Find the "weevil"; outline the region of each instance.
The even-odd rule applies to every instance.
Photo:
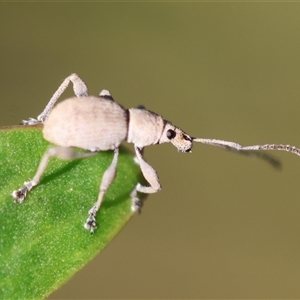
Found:
[[[108,90],[102,90],[98,96],[89,96],[87,87],[83,80],[76,74],[71,74],[62,83],[52,97],[41,114],[35,119],[31,118],[23,123],[24,125],[43,124],[43,137],[53,145],[46,150],[40,162],[36,173],[32,179],[24,183],[22,187],[12,192],[15,203],[22,203],[31,189],[39,184],[41,178],[51,158],[55,157],[64,160],[80,159],[90,157],[101,151],[113,151],[114,155],[111,163],[104,173],[100,185],[100,189],[97,200],[89,211],[84,227],[92,233],[97,228],[96,219],[96,214],[99,209],[107,191],[115,178],[120,144],[124,141],[134,144],[137,162],[149,186],[138,183],[131,193],[132,203],[131,209],[135,211],[139,210],[142,204],[138,197],[137,192],[150,194],[158,192],[161,188],[160,182],[155,169],[146,162],[143,156],[143,147],[170,142],[181,152],[191,152],[194,142],[203,143],[248,155],[253,155],[266,160],[274,166],[278,168],[279,162],[267,154],[254,151],[259,150],[281,150],[300,155],[300,149],[289,145],[275,144],[244,146],[234,142],[215,139],[206,139],[193,137],[163,118],[162,116],[142,107],[126,109],[115,101]],[[71,82],[76,96],[65,100],[55,106],[55,104]],[[74,148],[80,148],[88,151],[83,153],[76,152]]]

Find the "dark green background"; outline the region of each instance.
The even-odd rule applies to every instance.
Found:
[[[72,72],[77,72],[88,84],[91,94],[96,94],[103,88],[110,90],[117,101],[126,107],[141,105],[161,114],[193,136],[227,139],[247,145],[259,143],[289,143],[300,147],[299,123],[300,103],[300,5],[296,3],[232,3],[0,3],[0,125],[17,124],[21,119],[38,115],[62,80]],[[300,204],[299,193],[300,157],[281,152],[273,153],[283,161],[283,171],[276,171],[263,162],[226,152],[210,146],[195,145],[192,154],[180,154],[171,144],[146,148],[146,158],[158,171],[164,190],[148,198],[141,217],[136,216],[113,242],[100,255],[50,298],[243,298],[300,298]],[[71,89],[65,96],[71,95]]]

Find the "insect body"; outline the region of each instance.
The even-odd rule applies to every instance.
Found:
[[[128,124],[128,111],[115,102],[102,97],[98,97],[88,96],[90,97],[71,98],[57,105],[54,109],[45,123],[43,130],[43,134],[45,139],[56,145],[64,147],[75,147],[93,151],[98,150],[104,151],[117,149],[122,141],[126,139]],[[66,111],[67,115],[63,117]]]
[[[114,101],[111,95],[107,90],[103,90],[98,96],[88,96],[88,89],[84,82],[75,73],[66,78],[50,100],[43,112],[35,119],[30,119],[22,123],[29,125],[40,123],[44,124],[43,135],[45,139],[53,144],[45,153],[41,160],[36,173],[32,180],[25,182],[23,188],[13,191],[12,195],[16,203],[23,202],[28,193],[34,186],[38,185],[51,157],[55,157],[66,160],[84,158],[92,156],[99,151],[113,150],[114,154],[111,164],[103,174],[97,201],[89,211],[89,216],[84,226],[92,233],[96,228],[96,214],[102,204],[106,192],[115,178],[120,144],[125,140],[134,144],[137,161],[145,178],[150,186],[143,186],[139,182],[131,193],[132,201],[132,210],[136,211],[141,208],[141,203],[137,196],[137,192],[148,193],[155,193],[162,189],[156,172],[143,158],[143,148],[150,145],[159,144],[170,142],[181,152],[191,152],[193,142],[198,142],[224,148],[229,150],[263,158],[275,166],[278,166],[278,162],[269,156],[255,151],[260,150],[283,150],[300,155],[300,149],[286,145],[279,145],[269,144],[244,147],[236,143],[222,140],[195,138],[190,136],[180,129],[164,119],[159,115],[143,108],[134,108],[126,109]],[[71,81],[76,97],[70,98],[54,106],[58,99],[68,86]],[[89,151],[84,153],[77,153],[73,148],[80,148]]]

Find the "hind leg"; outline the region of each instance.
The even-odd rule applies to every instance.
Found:
[[[92,156],[96,154],[91,152],[87,153],[78,153],[72,148],[68,147],[52,146],[45,152],[40,162],[36,173],[32,179],[24,183],[22,187],[18,189],[13,191],[11,195],[13,196],[15,203],[22,203],[31,189],[39,184],[40,180],[46,169],[51,158],[56,157],[63,160],[70,160],[84,158]]]
[[[62,83],[57,90],[53,95],[47,105],[43,111],[37,118],[38,119],[31,118],[28,120],[23,120],[22,123],[23,125],[27,125],[42,124],[46,121],[53,107],[59,98],[63,93],[69,85],[71,81],[73,84],[73,88],[74,92],[77,97],[88,96],[88,89],[86,85],[83,81],[78,75],[74,73],[67,77]]]

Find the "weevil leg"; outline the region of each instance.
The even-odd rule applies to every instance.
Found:
[[[143,155],[143,149],[136,146],[135,145],[136,158],[140,167],[144,177],[150,185],[151,186],[144,186],[139,183],[137,185],[131,194],[132,200],[132,210],[135,211],[140,211],[142,204],[142,203],[137,197],[137,192],[148,193],[154,193],[158,192],[161,188],[161,187],[158,176],[156,172],[153,167],[152,167],[144,160]]]
[[[108,100],[114,101],[114,99],[109,91],[104,89],[105,90],[102,90],[99,94],[99,96]]]
[[[100,207],[103,201],[105,195],[108,189],[112,183],[116,175],[117,164],[118,162],[119,149],[117,147],[114,151],[114,156],[111,164],[104,173],[101,182],[100,186],[100,190],[97,201],[94,205],[89,211],[89,216],[84,225],[85,228],[91,232],[92,234],[97,227],[96,224],[96,214]]]
[[[133,191],[132,191],[130,195],[132,200],[131,209],[134,213],[135,212],[141,213],[142,208],[143,204],[143,203],[138,197],[137,192],[137,188],[135,187]]]
[[[73,73],[64,80],[57,90],[53,95],[43,111],[37,118],[37,119],[30,118],[29,120],[24,120],[23,119],[22,124],[26,125],[43,124],[47,119],[53,107],[59,98],[63,93],[71,82],[73,83],[73,88],[74,92],[77,97],[88,96],[88,89],[86,85],[83,81],[77,74]]]
[[[143,158],[145,152],[145,148],[140,148],[140,153]],[[134,158],[134,162],[139,165],[139,157],[138,159],[137,154]]]
[[[35,175],[31,181],[24,182],[24,186],[17,190],[14,190],[11,195],[13,196],[15,203],[22,203],[26,197],[29,191],[35,186],[39,184],[40,180],[46,169],[51,158],[56,157],[63,160],[70,160],[84,158],[92,156],[97,153],[92,152],[84,153],[80,153],[76,152],[73,148],[68,147],[52,146],[45,152],[40,162],[37,170]]]

